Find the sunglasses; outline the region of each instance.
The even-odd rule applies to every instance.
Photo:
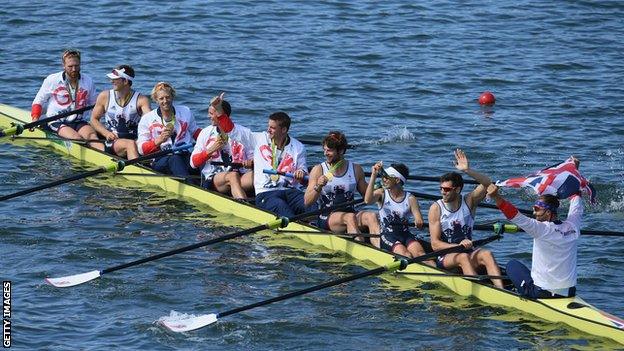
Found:
[[[457,187],[448,187],[440,186],[440,190],[444,191],[445,192],[449,192],[455,189]]]

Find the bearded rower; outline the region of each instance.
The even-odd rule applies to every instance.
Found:
[[[497,186],[491,183],[487,190],[489,196],[496,201],[496,205],[506,217],[510,221],[517,225],[533,238],[532,264],[530,270],[518,260],[510,260],[506,266],[506,272],[519,294],[532,298],[552,298],[573,297],[576,293],[578,240],[580,236],[580,228],[583,211],[583,204],[580,194],[575,194],[570,197],[570,204],[566,220],[562,221],[558,219],[558,209],[561,203],[556,196],[547,194],[538,197],[533,207],[534,220],[520,213],[516,207],[499,195]],[[573,158],[577,170],[580,163],[579,159]]]
[[[133,68],[127,65],[120,65],[114,69],[107,76],[111,81],[113,89],[101,92],[98,96],[91,118],[91,124],[97,132],[107,140],[105,145],[94,145],[100,150],[129,159],[138,158],[138,151],[136,143],[137,135],[137,129],[141,116],[151,111],[148,98],[135,91],[131,88],[135,73]]]
[[[304,198],[306,206],[310,206],[318,202],[321,208],[328,208],[341,203],[352,201],[357,190],[364,197],[367,187],[362,167],[347,160],[344,157],[348,144],[345,135],[338,131],[330,131],[322,141],[323,149],[326,161],[314,167],[311,172],[308,186]],[[372,211],[355,211],[355,207],[351,206],[342,210],[320,215],[318,219],[318,226],[322,229],[338,233],[346,231],[350,233],[360,233],[365,229],[371,234],[380,234],[380,228],[376,213]],[[379,238],[372,237],[370,242],[379,248]]]
[[[223,98],[224,92],[212,99],[208,109],[211,125],[203,129],[200,133],[190,159],[190,166],[194,168],[201,168],[202,178],[202,186],[210,190],[215,190],[221,193],[230,194],[236,199],[247,199],[247,193],[253,191],[253,173],[250,169],[253,165],[253,148],[248,138],[251,136],[251,132],[247,127],[231,122],[231,105]],[[234,169],[229,164],[234,163],[242,164],[243,168]],[[220,162],[224,165],[213,165],[212,162]]]
[[[383,164],[379,161],[371,168],[371,175],[364,199],[367,204],[377,203],[381,225],[381,238],[380,247],[387,251],[396,253],[408,257],[416,257],[426,254],[420,239],[409,231],[409,215],[413,216],[415,225],[419,229],[423,228],[424,222],[418,201],[416,197],[403,189],[410,172],[407,166],[401,163],[391,165],[388,169],[383,169]],[[382,188],[374,189],[375,180],[380,172],[382,172]],[[434,261],[425,261],[432,266]]]
[[[63,71],[49,75],[45,79],[32,103],[31,116],[33,121],[38,120],[42,114],[44,107],[46,107],[46,116],[52,116],[64,112],[82,108],[95,103],[96,97],[96,90],[91,78],[87,74],[80,73],[81,53],[77,50],[65,50],[62,55]],[[72,115],[48,124],[49,128],[63,138],[71,139],[94,140],[98,138],[95,131],[89,124],[86,114]]]
[[[163,150],[170,149],[174,146],[193,143],[197,138],[202,130],[198,127],[190,110],[187,106],[174,104],[176,92],[172,85],[166,82],[158,82],[151,91],[152,100],[158,103],[158,107],[141,117],[138,127],[137,147],[140,154],[144,155]],[[152,166],[157,171],[178,176],[186,176],[190,174],[189,164],[190,152],[176,152],[176,153],[159,157],[153,161]]]
[[[476,275],[479,268],[484,266],[489,275],[500,276],[500,269],[491,252],[485,249],[472,250],[472,234],[477,205],[486,197],[486,188],[491,184],[491,180],[486,176],[470,168],[468,159],[462,150],[458,149],[455,152],[455,168],[469,175],[480,183],[473,191],[466,195],[460,195],[464,184],[461,174],[454,172],[444,174],[440,179],[440,190],[442,194],[442,199],[435,202],[430,206],[428,217],[429,221],[429,228],[432,248],[436,251],[460,245],[464,246],[469,252],[448,254],[438,257],[436,264],[441,268],[446,269],[461,268],[464,275]],[[498,287],[503,288],[502,280],[498,279],[492,279],[493,284]]]

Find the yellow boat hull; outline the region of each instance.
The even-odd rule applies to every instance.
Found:
[[[612,339],[624,345],[624,320],[606,313],[590,305],[578,297],[573,298],[536,300],[523,298],[511,292],[499,289],[487,284],[454,276],[430,276],[404,275],[399,279],[393,279],[393,284],[397,283],[408,288],[414,286],[414,281],[425,282],[434,282],[443,286],[462,296],[473,296],[488,304],[504,306],[523,311],[553,322],[560,322],[587,333]],[[131,180],[162,189],[173,194],[205,204],[217,211],[232,215],[258,223],[265,223],[275,218],[273,214],[249,205],[238,202],[220,194],[213,192],[166,177],[153,177],[154,171],[141,166],[128,166],[120,173],[141,173],[147,176],[124,176]],[[296,234],[296,237],[310,244],[324,247],[330,250],[343,252],[359,260],[368,261],[377,266],[385,265],[395,260],[392,255],[372,247],[334,236],[305,234]],[[80,161],[97,165],[110,164],[111,156],[76,143],[53,140],[36,140],[37,144],[51,146],[61,152],[69,155]],[[26,123],[31,120],[28,111],[0,104],[0,127],[8,127],[12,123]],[[422,264],[412,264],[404,272],[443,273],[445,272]],[[287,229],[298,231],[318,231],[314,227],[292,222]],[[47,137],[46,133],[40,130],[32,132],[27,131],[23,133],[28,136]]]

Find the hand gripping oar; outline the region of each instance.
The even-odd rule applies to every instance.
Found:
[[[385,272],[392,272],[405,269],[410,264],[429,260],[450,253],[467,251],[462,245],[432,252],[427,254],[409,259],[403,258],[386,265],[360,273],[327,282],[307,288],[288,293],[283,295],[223,312],[207,314],[184,319],[163,317],[158,321],[173,332],[185,332],[201,328],[216,322],[221,318],[244,311],[302,295],[369,276],[378,275]],[[492,241],[500,239],[501,235],[496,235],[483,239],[472,242],[476,246],[481,246]]]
[[[11,127],[0,131],[0,137],[15,135],[20,135],[24,130],[40,126],[56,120],[61,119],[74,114],[79,114],[94,108],[95,105],[90,105],[75,110],[63,112],[53,116],[41,119],[25,124],[15,124]]]
[[[113,173],[121,171],[126,166],[132,165],[137,163],[159,157],[167,154],[192,148],[193,144],[187,144],[147,155],[131,160],[119,160],[93,170],[77,174],[73,176],[55,181],[45,184],[0,197],[0,202],[6,200],[56,186],[95,175],[108,172]]]
[[[68,276],[56,278],[45,278],[46,282],[56,287],[69,287],[81,284],[97,278],[104,274],[131,267],[177,254],[224,241],[252,234],[265,229],[274,229],[286,227],[288,223],[336,209],[354,205],[364,200],[361,199],[339,204],[331,207],[300,214],[289,218],[285,217],[278,218],[268,223],[241,231],[225,235],[186,246],[126,263],[101,270],[96,270],[84,273]]]
[[[503,233],[513,233],[523,231],[517,225],[509,223],[497,222],[489,224],[474,224],[472,229],[479,230],[485,230],[489,231],[492,230],[496,233],[502,234]],[[403,225],[403,222],[390,222],[389,225]],[[424,221],[423,228],[428,227],[429,223]],[[408,223],[409,226],[415,226],[415,223]]]

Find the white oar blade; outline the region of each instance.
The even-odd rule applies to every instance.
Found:
[[[174,332],[185,332],[194,330],[199,329],[206,326],[216,322],[218,320],[217,315],[213,313],[214,314],[210,314],[193,317],[183,318],[172,316],[167,317],[163,317],[158,321],[168,329]]]
[[[92,271],[84,273],[68,276],[56,278],[45,278],[45,281],[49,284],[53,286],[61,288],[75,286],[92,280],[101,276],[100,271],[94,270],[96,271]]]

